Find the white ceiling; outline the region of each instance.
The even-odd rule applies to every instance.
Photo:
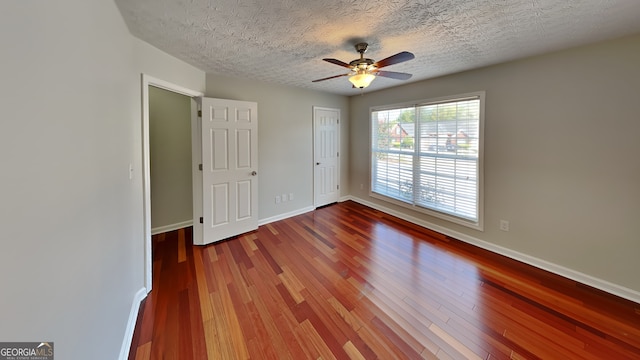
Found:
[[[321,58],[334,58],[347,62],[359,57],[353,46],[362,40],[370,44],[366,56],[377,61],[404,50],[415,53],[415,60],[383,68],[387,70],[412,73],[411,82],[626,35],[640,33],[640,0],[115,0],[132,34],[158,48],[206,72],[347,95],[359,94],[360,90],[352,88],[346,76],[317,83],[311,80],[346,73],[347,69],[325,62]],[[394,86],[408,82],[378,77],[365,92]]]

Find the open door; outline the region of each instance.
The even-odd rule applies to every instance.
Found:
[[[257,103],[209,98],[198,98],[200,108],[193,135],[199,136],[200,155],[201,161],[194,173],[198,179],[194,181],[194,244],[204,245],[254,230],[258,228],[258,201],[257,110]]]

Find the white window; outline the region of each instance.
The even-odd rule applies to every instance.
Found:
[[[479,92],[438,99],[421,101],[417,104],[392,106],[371,109],[371,195],[404,206],[481,230],[482,224],[482,147],[484,92]],[[412,133],[407,135],[402,143],[392,136],[392,131],[399,124],[413,129]]]

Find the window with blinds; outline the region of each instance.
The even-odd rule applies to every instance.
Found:
[[[481,157],[484,92],[429,101],[424,101],[416,105],[393,106],[371,110],[371,187],[372,195],[427,212],[446,219],[481,229]]]

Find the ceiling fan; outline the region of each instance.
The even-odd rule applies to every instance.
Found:
[[[363,42],[355,45],[356,51],[360,54],[360,58],[347,63],[333,58],[325,58],[322,60],[350,69],[350,72],[344,74],[336,75],[325,78],[314,80],[311,82],[318,82],[345,76],[350,76],[349,81],[357,88],[365,88],[378,76],[386,77],[401,80],[406,80],[411,78],[412,74],[397,72],[378,70],[383,67],[407,61],[415,58],[414,54],[406,51],[401,52],[376,62],[368,58],[364,58],[364,54],[367,50],[368,44]]]

